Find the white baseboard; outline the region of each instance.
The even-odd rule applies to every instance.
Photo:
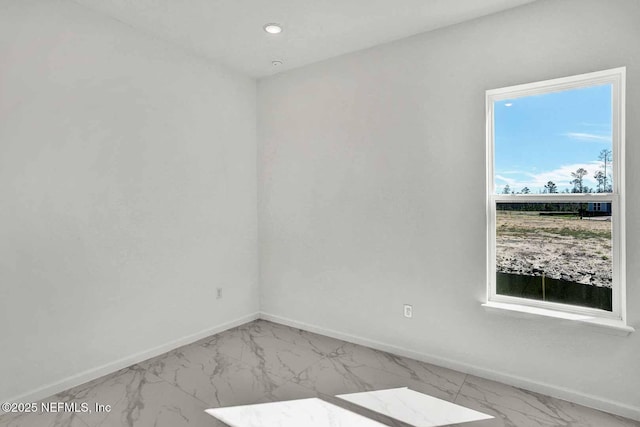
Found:
[[[117,371],[180,347],[221,332],[254,320],[259,319],[259,313],[256,312],[242,317],[169,342],[159,346],[120,359],[95,368],[90,369],[72,376],[41,387],[18,396],[7,399],[0,399],[3,402],[35,402],[46,398],[71,388],[85,383]]]
[[[433,355],[421,353],[401,347],[358,336],[345,333],[267,313],[261,312],[259,316],[262,319],[357,344],[402,356],[473,375],[542,394],[569,401],[578,404],[628,418],[640,421],[640,408],[605,399],[573,390],[513,375],[503,373],[478,366]]]

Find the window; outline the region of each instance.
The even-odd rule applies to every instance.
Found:
[[[533,307],[573,313],[625,323],[624,166],[624,101],[625,67],[610,70],[487,91],[487,154],[488,302]]]

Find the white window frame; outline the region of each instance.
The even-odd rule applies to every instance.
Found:
[[[487,220],[487,306],[494,304],[510,310],[521,310],[513,307],[533,308],[532,312],[540,309],[561,314],[570,313],[581,315],[575,318],[581,317],[600,319],[604,322],[626,324],[625,198],[625,175],[624,171],[625,159],[625,97],[626,67],[601,71],[491,90],[486,91],[486,146]],[[533,95],[538,95],[605,84],[612,84],[612,142],[613,184],[612,193],[591,193],[585,194],[565,193],[543,194],[496,194],[494,167],[494,106],[496,101],[510,100]],[[496,206],[498,202],[518,203],[535,202],[555,202],[574,203],[597,202],[612,203],[612,311],[496,294]]]

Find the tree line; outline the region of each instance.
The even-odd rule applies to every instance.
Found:
[[[597,185],[595,189],[584,184],[584,179],[589,173],[585,168],[579,168],[574,172],[570,172],[573,179],[568,183],[572,185],[571,191],[566,187],[562,193],[608,193],[612,192],[611,166],[612,158],[612,151],[609,149],[604,149],[599,152],[598,160],[602,162],[598,170],[594,173],[593,177],[596,181]],[[552,181],[549,181],[545,184],[544,189],[539,190],[539,194],[550,194],[559,193],[557,184]],[[526,186],[516,193],[508,184],[503,187],[502,194],[530,194],[531,190]]]

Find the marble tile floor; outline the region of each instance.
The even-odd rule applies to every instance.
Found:
[[[0,416],[0,426],[5,427],[108,427],[139,426],[170,427],[193,426],[228,427],[207,413],[204,409],[309,398],[319,398],[389,426],[404,427],[408,425],[335,397],[335,395],[404,387],[490,415],[492,419],[459,424],[471,427],[531,426],[640,427],[640,423],[568,402],[410,359],[262,320],[257,320],[177,349],[50,397],[42,402],[61,402],[78,405],[87,404],[92,412],[71,412],[20,414],[7,414]],[[93,411],[95,403],[112,406],[110,413]]]

